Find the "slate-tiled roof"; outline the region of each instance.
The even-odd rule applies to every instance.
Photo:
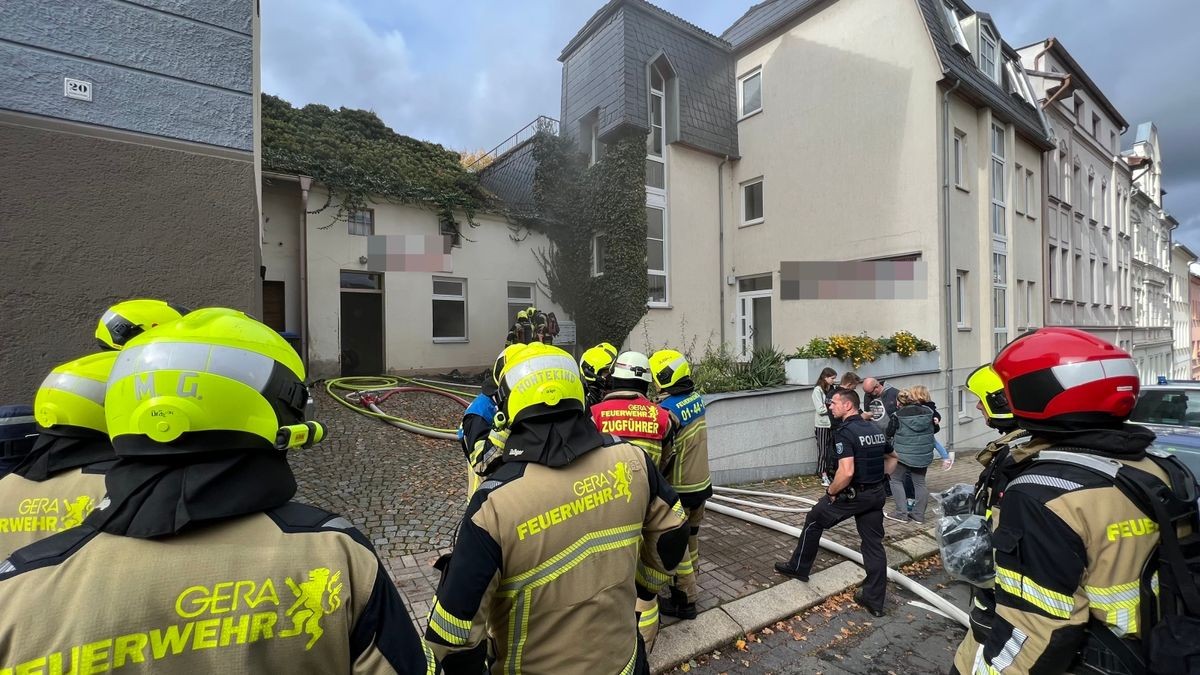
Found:
[[[535,210],[533,194],[533,187],[537,164],[533,152],[533,138],[526,141],[500,156],[494,162],[479,173],[480,185],[496,196],[508,211],[517,214],[529,214]]]
[[[721,37],[732,45],[735,50],[739,50],[780,26],[788,22],[809,8],[824,0],[767,0],[752,7],[732,25],[722,33]]]
[[[602,24],[605,18],[623,4],[635,6],[651,12],[677,25],[695,36],[711,43],[716,46],[728,49],[730,46],[728,42],[704,30],[692,23],[645,0],[610,0],[593,15],[567,44],[559,55],[558,60],[562,61],[597,27]]]
[[[1001,84],[994,81],[979,70],[972,55],[963,53],[954,47],[955,40],[949,33],[941,0],[917,0],[920,9],[931,37],[944,74],[953,77],[962,83],[957,91],[977,99],[992,108],[999,117],[1013,124],[1022,135],[1046,149],[1054,148],[1048,138],[1048,133],[1037,110],[1022,98],[1007,91]],[[947,0],[956,7],[962,17],[975,13],[966,3],[959,0]],[[1006,43],[1002,43],[1002,52],[1019,63],[1019,55]]]

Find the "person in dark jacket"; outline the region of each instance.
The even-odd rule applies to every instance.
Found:
[[[890,477],[893,497],[896,507],[893,518],[899,520],[912,520],[919,523],[924,522],[929,495],[925,480],[925,476],[935,450],[934,435],[938,430],[931,410],[917,401],[909,388],[899,391],[897,398],[899,409],[890,416],[885,434],[899,461]],[[910,510],[905,496],[904,481],[910,475],[913,484],[914,502]]]

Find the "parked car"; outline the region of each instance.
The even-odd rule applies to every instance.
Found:
[[[1157,437],[1152,446],[1177,455],[1196,475],[1200,476],[1200,382],[1176,382],[1162,385],[1143,386],[1130,421],[1144,426],[1155,432]]]

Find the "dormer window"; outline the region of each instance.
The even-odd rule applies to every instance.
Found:
[[[988,77],[994,81],[999,82],[998,40],[986,26],[980,26],[980,46],[979,67]]]
[[[964,33],[961,27],[960,20],[956,10],[952,8],[949,4],[944,4],[943,7],[946,20],[952,36],[955,42],[955,46],[960,48],[969,55],[970,49]]]

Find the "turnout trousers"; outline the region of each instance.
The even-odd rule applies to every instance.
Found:
[[[687,602],[695,602],[697,591],[698,553],[698,534],[705,511],[705,506],[702,504],[694,509],[685,508],[688,518],[687,524],[689,528],[688,553],[675,571],[673,587],[687,596]]]
[[[854,498],[840,497],[831,504],[828,499],[820,499],[808,514],[801,536],[789,563],[789,567],[803,576],[809,575],[817,553],[821,536],[825,530],[853,517],[861,539],[861,551],[866,571],[866,578],[863,585],[863,599],[869,607],[879,609],[883,607],[885,598],[887,561],[883,543],[883,510],[886,499],[882,482],[870,486],[856,488],[857,493]]]

